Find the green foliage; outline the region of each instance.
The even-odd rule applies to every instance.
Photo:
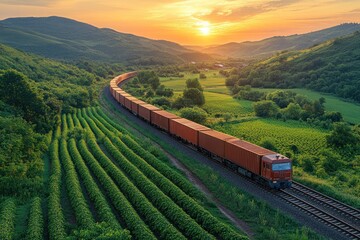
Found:
[[[105,223],[95,223],[91,228],[76,230],[73,232],[71,237],[67,238],[69,240],[81,239],[84,240],[111,240],[115,239],[120,240],[130,240],[132,239],[129,231],[127,230],[117,229],[112,227]]]
[[[37,197],[35,197],[32,201],[29,216],[27,234],[26,239],[33,240],[38,240],[43,238],[44,226],[44,219],[42,210],[41,205],[41,198]]]
[[[131,232],[134,237],[138,239],[157,239],[141,219],[130,203],[111,178],[105,171],[98,162],[96,158],[90,153],[88,148],[84,140],[82,140],[78,143],[78,147],[81,154],[86,163],[92,171],[97,178],[111,200],[115,208],[117,209],[124,220],[126,226]],[[96,146],[96,143],[92,138],[89,142],[89,147]],[[95,151],[101,151],[97,147]],[[100,152],[97,154],[101,154]]]
[[[162,107],[167,108],[171,106],[171,102],[168,98],[162,97],[158,97],[160,98],[154,98],[151,102],[152,104],[157,105]]]
[[[13,232],[15,225],[15,215],[16,207],[14,199],[8,198],[1,204],[0,221],[1,230],[0,233],[0,239],[5,240],[9,240],[13,239]]]
[[[354,145],[358,142],[359,138],[353,133],[349,125],[345,123],[337,123],[334,125],[334,129],[326,138],[327,144],[331,147],[337,148],[339,149],[343,148],[348,145]]]
[[[190,120],[201,124],[205,123],[208,115],[203,109],[196,107],[192,107],[194,108],[182,108],[180,111],[180,116],[182,117]]]
[[[284,117],[287,117],[285,118],[290,119],[299,120],[302,116],[303,111],[300,105],[296,103],[289,103],[286,108],[285,108],[281,111]]]
[[[198,79],[197,78],[194,78],[186,80],[186,88],[195,88],[201,91],[203,91],[203,89]]]
[[[264,101],[255,102],[253,105],[256,116],[263,117],[275,117],[279,111],[279,107],[272,101],[268,100],[262,100]]]
[[[183,98],[187,101],[188,101],[193,105],[201,106],[205,104],[205,98],[203,92],[196,88],[188,88],[183,91]]]
[[[23,198],[28,198],[42,191],[43,184],[42,177],[44,164],[41,158],[42,152],[46,150],[45,139],[42,135],[36,133],[31,125],[21,118],[17,117],[7,117],[5,118],[0,116],[0,176],[1,189],[0,194],[4,196],[11,196]]]
[[[88,228],[92,227],[95,222],[87,204],[86,200],[82,193],[81,186],[74,166],[71,160],[71,158],[67,149],[67,143],[65,139],[61,139],[60,144],[60,156],[61,162],[65,172],[64,176],[66,187],[71,205],[75,215],[78,224],[80,228]]]
[[[35,85],[29,81],[25,76],[13,70],[8,70],[3,73],[0,77],[0,100],[16,108],[20,109],[23,115],[24,119],[31,123],[36,124],[36,129],[41,132],[48,132],[51,128],[54,123],[53,121],[56,111],[54,111],[48,106],[44,103],[43,96],[38,92],[40,91],[32,86]]]
[[[265,138],[262,140],[261,141],[259,145],[267,149],[277,152],[278,150],[275,145],[272,139],[270,138]]]
[[[272,58],[255,63],[238,71],[237,80],[228,81],[231,86],[249,84],[254,87],[281,88],[295,88],[293,87],[308,88],[317,91],[334,94],[340,97],[360,102],[360,90],[359,71],[360,61],[357,56],[360,50],[360,33],[354,33],[352,35],[332,40],[311,48],[300,51],[286,52]]]
[[[108,204],[105,197],[100,190],[92,177],[90,172],[86,166],[77,148],[76,143],[74,139],[69,139],[69,151],[73,160],[75,166],[78,171],[79,175],[80,176],[90,198],[94,203],[96,210],[100,220],[107,223],[114,228],[121,228],[114,215],[112,212],[111,208]]]
[[[326,149],[321,152],[321,165],[328,174],[334,173],[335,171],[339,170],[342,165],[340,158],[341,158],[340,155],[337,154],[331,151],[331,150]]]
[[[48,209],[48,223],[49,235],[50,239],[65,239],[66,234],[65,229],[65,222],[64,215],[62,211],[61,202],[61,167],[59,157],[59,150],[58,141],[59,140],[55,139],[50,146],[49,151],[51,162],[51,175],[49,181],[49,186]]]

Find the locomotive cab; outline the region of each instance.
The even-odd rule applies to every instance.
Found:
[[[265,179],[270,187],[276,189],[282,189],[291,187],[292,173],[292,164],[291,159],[279,154],[272,154],[270,155],[266,155],[262,157],[261,172],[262,177]]]

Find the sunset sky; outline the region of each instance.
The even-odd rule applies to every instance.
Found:
[[[111,28],[121,32],[130,33],[155,39],[165,39],[183,44],[200,45],[206,45],[253,40],[258,40],[277,35],[287,35],[312,31],[340,24],[346,22],[360,22],[360,0],[221,0],[208,0],[204,1],[190,0],[159,0],[155,1],[147,0],[105,0],[101,1],[97,0],[0,0],[0,19],[27,16],[61,16],[70,18],[97,26]]]

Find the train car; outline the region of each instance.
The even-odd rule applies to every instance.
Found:
[[[125,106],[125,98],[132,97],[129,93],[128,95],[125,91],[125,93],[121,93],[119,97],[120,101],[120,104],[124,106]]]
[[[191,144],[195,146],[199,146],[199,131],[202,131],[209,130],[211,129],[184,118],[180,118],[178,119],[171,119],[170,122],[170,126],[169,130],[171,134],[181,139],[186,142]]]
[[[130,97],[124,97],[124,104],[125,108],[126,108],[131,111],[131,108],[132,102],[138,100],[137,98],[133,97],[130,95]]]
[[[261,174],[261,164],[262,156],[276,153],[270,150],[269,150],[248,142],[238,139],[232,139],[225,142],[225,158],[238,166],[242,168],[248,170],[246,171],[244,170],[242,173],[249,176],[253,173],[259,175]],[[239,173],[243,170],[239,169]]]
[[[200,149],[204,150],[213,157],[214,157],[218,160],[221,160],[225,158],[225,145],[226,141],[228,141],[232,139],[236,139],[236,138],[230,135],[222,133],[217,131],[211,130],[206,130],[204,131],[199,131],[199,145],[198,145]]]
[[[122,91],[122,89],[118,87],[114,87],[116,88],[113,88],[114,93],[113,95],[115,99],[119,102],[120,102],[120,95],[121,93],[125,93],[126,92]]]
[[[161,110],[159,111],[151,111],[151,123],[159,128],[168,132],[169,132],[170,122],[171,119],[175,119],[180,118],[180,117],[174,114],[170,113],[166,111]]]
[[[262,157],[261,172],[261,176],[260,180],[265,182],[265,184],[272,188],[277,189],[282,189],[291,187],[292,181],[292,163],[291,159],[290,159],[285,156],[275,153],[276,154],[272,154],[266,155]]]
[[[292,173],[292,163],[290,159],[282,155],[248,142],[241,140],[230,135],[215,131],[204,126],[162,110],[150,104],[148,104],[128,94],[119,87],[118,84],[136,75],[136,72],[131,72],[119,76],[110,81],[110,90],[115,99],[133,113],[161,129],[186,142],[195,146],[201,151],[206,153],[215,159],[223,163],[228,167],[252,178],[263,184],[275,189],[286,188],[291,187]]]
[[[162,110],[150,104],[145,104],[143,105],[139,105],[138,108],[138,116],[145,120],[149,122],[151,122],[151,112],[155,111],[159,111]]]
[[[136,115],[138,115],[139,109],[139,105],[142,105],[147,104],[145,102],[138,99],[131,102],[131,111]]]

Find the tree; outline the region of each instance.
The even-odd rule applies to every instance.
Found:
[[[198,79],[196,78],[192,79],[188,79],[186,82],[186,87],[189,89],[194,88],[200,90],[198,91],[203,91],[203,89]]]
[[[256,116],[263,117],[272,117],[276,116],[279,111],[279,107],[272,101],[268,100],[262,100],[264,101],[255,102],[253,105]]]
[[[40,132],[47,132],[51,129],[56,112],[51,110],[50,107],[45,104],[43,97],[39,90],[35,88],[33,83],[22,74],[14,70],[6,70],[0,77],[0,100],[21,110],[23,114],[24,119],[29,122],[36,124],[36,130]]]
[[[355,145],[359,139],[356,136],[352,131],[352,130],[348,124],[340,122],[341,123],[335,123],[334,126],[334,130],[329,134],[331,135],[326,136],[326,140],[329,147],[342,148],[343,148],[347,145]]]
[[[205,123],[208,115],[203,109],[196,107],[192,108],[184,108],[180,110],[180,116],[187,119],[191,120],[200,124],[201,124]]]
[[[193,103],[193,105],[196,105],[201,106],[205,104],[205,98],[203,92],[196,88],[188,88],[183,91],[183,98],[187,99]]]
[[[324,169],[326,172],[326,173],[330,174],[336,171],[340,168],[342,164],[340,160],[340,156],[337,154],[328,149],[326,149],[321,152],[321,164]]]
[[[289,119],[299,120],[300,119],[302,115],[302,111],[303,111],[300,105],[296,103],[291,103],[282,111],[284,116]]]

